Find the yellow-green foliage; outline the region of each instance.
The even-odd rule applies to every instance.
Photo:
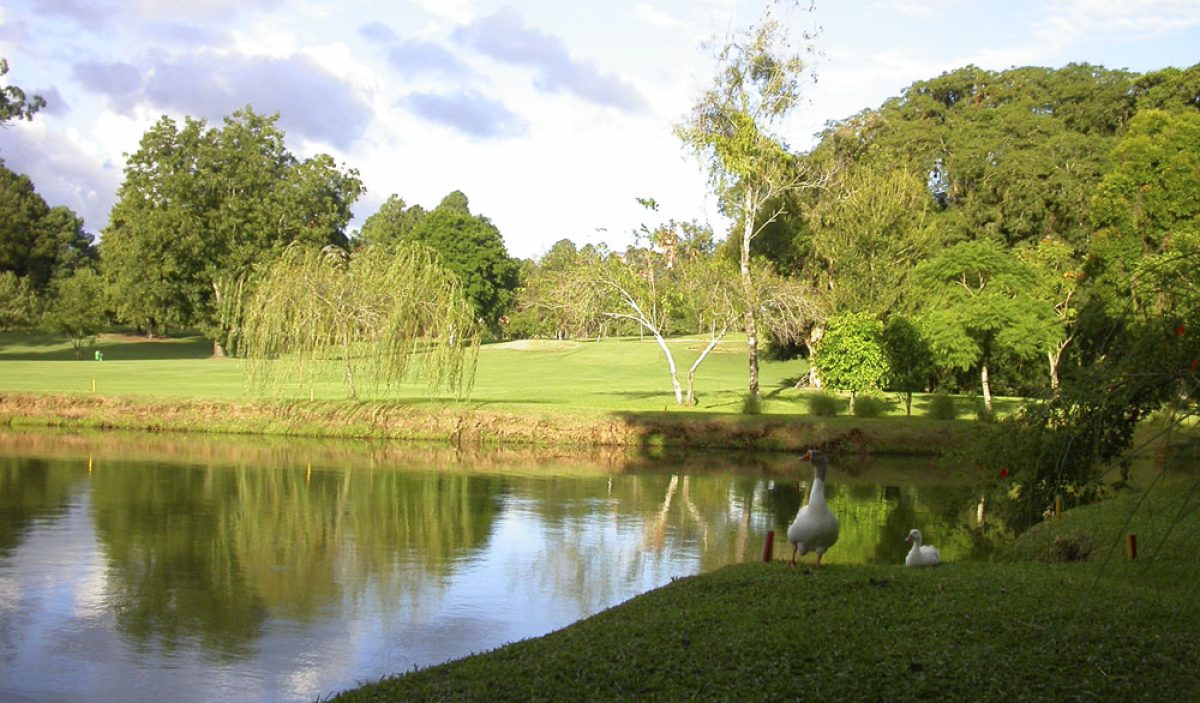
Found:
[[[319,375],[323,365],[331,362],[340,368],[350,396],[356,395],[356,379],[360,374],[376,387],[391,387],[409,378],[424,378],[431,390],[444,387],[460,390],[470,388],[479,336],[472,312],[456,277],[441,266],[435,253],[420,245],[398,245],[394,247],[368,247],[352,254],[331,246],[319,251],[311,247],[291,246],[262,275],[248,301],[245,314],[243,351],[250,363],[246,366],[252,378],[304,384]]]

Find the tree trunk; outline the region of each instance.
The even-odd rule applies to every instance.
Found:
[[[849,408],[848,412],[852,416],[854,415],[856,400],[857,392],[852,389],[850,393]]]
[[[349,396],[352,400],[357,398],[354,382],[354,377],[353,366],[351,358],[351,352],[348,344],[343,344],[343,361],[345,368],[345,380],[348,390]]]
[[[694,377],[698,368],[708,355],[715,347],[724,335],[724,331],[720,336],[714,336],[690,368],[687,377],[687,388],[686,405],[691,406],[696,405],[696,398],[694,392]]]
[[[815,367],[811,362],[814,354],[815,345],[822,339],[825,332],[823,325],[817,323],[809,334],[805,344],[809,351],[809,370],[808,374],[809,382],[809,386],[815,389],[822,389],[822,383]]]
[[[986,410],[991,413],[993,409],[988,370],[988,366],[986,360],[981,366],[981,379],[982,391]]]
[[[906,410],[906,416],[911,416],[911,410],[913,393],[910,391],[906,391],[904,394],[904,399]]]
[[[1055,350],[1047,352],[1050,374],[1051,390],[1057,396],[1060,386],[1060,366],[1063,353],[1073,340],[1073,334],[1059,343]]]
[[[741,246],[740,269],[744,294],[746,303],[745,322],[749,371],[749,394],[754,400],[759,398],[759,376],[756,301],[750,267],[750,245],[753,237],[756,213],[754,207],[756,194],[754,187],[747,187],[744,197],[743,218],[743,233]]]
[[[661,334],[655,331],[654,336],[665,356],[668,364],[675,400],[677,405],[683,405],[683,398],[682,389],[677,376],[677,368],[675,362],[667,344]]]
[[[224,349],[220,342],[214,339],[212,342],[212,354],[213,358],[224,358],[226,354]]]

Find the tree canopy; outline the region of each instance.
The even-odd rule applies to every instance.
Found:
[[[828,387],[851,392],[851,411],[853,414],[856,395],[863,391],[880,390],[888,383],[890,370],[883,340],[884,325],[869,312],[844,312],[829,318],[827,322],[827,330],[812,359],[823,382]]]
[[[978,368],[986,408],[992,410],[990,368],[1000,353],[1007,352],[1017,357],[1029,357],[1047,350],[1056,338],[1056,324],[1050,305],[1029,294],[1034,282],[1034,273],[998,242],[988,239],[958,243],[917,266],[916,275],[928,295],[924,318],[925,331],[931,345],[944,362],[961,369]]]
[[[97,334],[104,330],[107,324],[105,287],[102,278],[91,268],[81,268],[69,276],[56,280],[54,287],[54,296],[44,316],[43,325],[47,331],[65,336],[71,341],[76,360],[83,358],[83,352],[94,343]]]
[[[46,105],[44,98],[36,95],[29,96],[19,87],[11,84],[0,87],[0,126],[13,119],[24,120],[31,120],[34,114]],[[7,59],[0,58],[0,79],[10,71]]]
[[[403,240],[424,244],[438,253],[443,266],[459,277],[464,293],[474,309],[477,317],[488,329],[497,330],[501,319],[513,306],[513,294],[519,283],[519,264],[509,256],[500,232],[486,216],[471,214],[467,197],[459,191],[453,191],[434,209],[418,220]]]
[[[1097,278],[1097,282],[1113,309],[1120,311],[1155,305],[1152,293],[1141,289],[1136,271],[1145,258],[1172,252],[1176,242],[1200,232],[1200,111],[1176,112],[1151,110],[1138,113],[1131,121],[1127,131],[1112,150],[1113,167],[1103,178],[1092,201],[1092,221],[1094,227],[1088,273]]]
[[[247,107],[226,118],[219,128],[189,117],[181,125],[164,116],[143,135],[138,151],[129,156],[122,185],[101,244],[104,266],[120,318],[151,329],[162,324],[196,327],[215,340],[225,342],[234,325],[222,312],[238,282],[246,277],[254,264],[271,260],[295,240],[315,246],[347,244],[344,228],[351,218],[350,207],[363,189],[355,171],[340,169],[328,155],[321,154],[300,162],[287,149],[276,116],[262,116]]]
[[[93,263],[96,257],[92,236],[84,231],[83,221],[65,206],[50,207],[36,191],[29,177],[10,171],[0,159],[0,271],[7,271],[25,280],[35,293],[45,292],[55,278],[68,276],[80,265]]]
[[[387,245],[404,240],[409,237],[414,227],[428,214],[420,205],[409,206],[397,194],[392,194],[379,209],[365,220],[358,237],[362,245]]]

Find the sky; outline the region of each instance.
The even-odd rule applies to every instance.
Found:
[[[714,79],[713,45],[759,21],[764,3],[745,0],[196,0],[0,0],[0,56],[10,62],[4,82],[45,98],[48,105],[29,122],[15,120],[0,130],[0,158],[13,171],[27,174],[50,205],[65,205],[84,218],[88,232],[101,235],[123,177],[126,155],[136,152],[143,133],[163,116],[202,118],[212,125],[249,104],[257,113],[279,113],[289,150],[302,159],[324,152],[358,172],[367,190],[354,207],[354,230],[392,194],[430,209],[454,189],[467,194],[472,212],[487,216],[499,229],[512,256],[536,259],[560,239],[625,247],[639,226],[672,219],[711,222],[719,239],[727,233],[701,165],[671,132]],[[810,60],[816,79],[780,135],[794,148],[807,149],[825,124],[879,105],[911,84],[969,64],[992,70],[1031,65],[1057,68],[1076,61],[1141,72],[1200,63],[1200,0],[897,0],[817,0],[813,10],[788,15],[793,32],[817,31]],[[650,196],[661,206],[649,213],[636,200]]]

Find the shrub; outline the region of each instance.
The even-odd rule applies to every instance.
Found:
[[[810,413],[816,416],[823,417],[831,417],[835,416],[839,413],[842,402],[840,398],[826,391],[818,391],[808,396],[808,401]]]
[[[927,416],[934,419],[943,420],[954,420],[957,416],[957,409],[955,405],[954,398],[945,394],[936,394],[931,397],[928,402],[926,412]]]
[[[877,418],[885,414],[887,410],[888,404],[884,399],[873,396],[859,396],[855,399],[854,406],[854,416],[861,418]]]
[[[751,394],[746,394],[743,399],[741,409],[741,413],[747,415],[759,415],[762,411],[762,402],[759,396]]]

